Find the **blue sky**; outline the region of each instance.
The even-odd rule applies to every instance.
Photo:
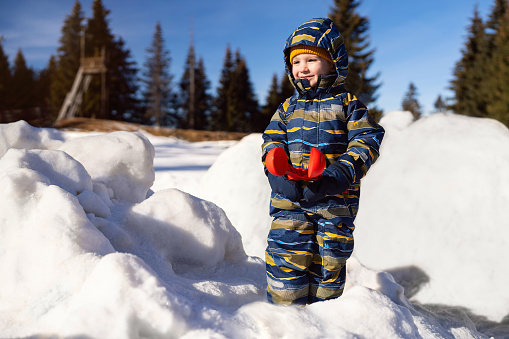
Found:
[[[174,76],[174,85],[181,78],[189,44],[189,28],[193,21],[196,54],[204,59],[207,75],[212,84],[214,94],[224,60],[225,50],[228,45],[234,50],[238,49],[246,59],[254,89],[260,103],[264,104],[273,74],[281,77],[284,71],[282,51],[286,39],[297,26],[313,17],[325,17],[330,11],[333,0],[166,0],[137,1],[115,0],[103,0],[104,6],[111,11],[109,18],[112,33],[123,38],[139,68],[142,69],[157,21],[161,23],[167,49],[170,53],[171,61],[170,71]],[[377,106],[386,112],[401,109],[401,102],[410,82],[415,84],[419,94],[418,99],[425,113],[433,112],[433,104],[439,94],[449,98],[452,94],[448,89],[455,63],[460,57],[460,51],[464,44],[474,7],[477,2],[482,17],[486,18],[493,6],[494,0],[430,0],[426,1],[398,0],[362,0],[358,10],[360,14],[370,19],[370,47],[375,49],[375,61],[370,70],[371,76],[380,72]],[[28,65],[36,69],[42,69],[47,65],[50,55],[56,53],[64,19],[71,13],[74,0],[0,0],[0,33],[3,37],[3,48],[12,64],[18,49],[22,50]],[[91,17],[92,0],[81,0],[86,18]]]

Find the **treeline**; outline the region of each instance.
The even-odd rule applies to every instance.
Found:
[[[85,18],[80,2],[76,1],[71,12],[64,21],[56,55],[50,57],[47,67],[39,72],[27,66],[23,53],[19,49],[12,66],[5,54],[0,39],[0,122],[26,120],[35,125],[52,125],[58,118],[64,103],[69,103],[69,94],[83,61],[94,57],[102,63],[98,72],[84,77],[80,89],[75,91],[73,116],[117,120],[178,128],[248,132],[262,132],[280,103],[293,94],[294,90],[286,75],[279,77],[275,74],[264,106],[260,105],[254,93],[246,60],[239,50],[233,51],[227,46],[218,86],[215,95],[210,94],[210,82],[207,77],[203,58],[197,58],[191,41],[182,77],[176,80],[170,71],[171,61],[170,51],[166,47],[160,23],[156,23],[152,41],[146,50],[147,55],[142,70],[138,68],[122,38],[114,35],[110,30],[108,16],[111,12],[105,8],[101,0],[93,0],[92,18]],[[342,33],[351,60],[346,87],[363,101],[378,119],[383,113],[374,106],[377,96],[379,74],[368,76],[368,71],[373,62],[374,50],[369,47],[369,20],[356,12],[360,2],[356,0],[335,0],[329,15]]]
[[[454,97],[445,99],[439,94],[434,103],[434,112],[442,112],[451,111],[456,113],[470,116],[496,119],[509,127],[509,10],[509,0],[495,0],[488,18],[484,21],[480,16],[477,5],[474,8],[474,12],[468,30],[468,35],[464,46],[461,51],[462,56],[455,66],[450,88],[454,93]],[[422,108],[417,98],[418,94],[417,87],[411,81],[402,101],[402,110],[411,112],[415,121],[422,116]]]
[[[462,53],[461,59],[456,63],[451,88],[455,92],[454,102],[449,106],[455,113],[478,117],[493,118],[509,126],[509,8],[509,0],[495,0],[490,13],[486,19],[481,18],[476,5],[468,30],[468,35]]]

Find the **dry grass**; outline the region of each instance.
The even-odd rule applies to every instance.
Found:
[[[55,124],[53,127],[61,130],[84,131],[97,131],[102,132],[125,131],[140,131],[142,130],[155,136],[170,136],[193,142],[204,141],[233,140],[239,140],[248,134],[244,133],[233,132],[211,131],[189,130],[180,129],[159,128],[131,123],[118,121],[82,118],[73,118],[69,119],[63,120]]]

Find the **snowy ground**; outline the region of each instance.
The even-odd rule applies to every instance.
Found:
[[[268,215],[269,189],[260,162],[261,135],[251,135],[238,142],[191,143],[127,132],[105,134],[61,133],[55,130],[33,128],[22,122],[0,126],[0,337],[167,338],[487,338],[509,338],[509,271],[504,268],[509,259],[509,177],[509,130],[495,121],[438,113],[413,123],[408,112],[392,112],[381,120],[387,131],[380,158],[363,181],[361,205],[356,224],[356,250],[348,263],[347,286],[343,297],[302,308],[273,306],[265,302],[265,270],[262,258],[270,219]]]

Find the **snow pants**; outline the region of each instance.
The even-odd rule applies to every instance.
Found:
[[[353,235],[354,227],[351,209],[344,204],[306,207],[289,201],[285,199],[281,200],[273,198],[271,205],[271,215],[274,217],[268,237],[268,245],[265,253],[267,277],[267,296],[269,302],[284,305],[303,305],[339,297],[343,292],[346,275],[346,261],[351,255],[354,244]]]

